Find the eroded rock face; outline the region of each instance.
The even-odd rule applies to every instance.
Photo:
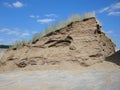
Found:
[[[114,53],[115,51],[115,44],[106,36],[104,32],[102,32],[101,27],[97,22],[95,18],[89,18],[89,19],[78,22],[73,22],[67,26],[59,30],[57,30],[46,35],[39,40],[38,40],[35,42],[28,45],[24,45],[24,46],[15,50],[13,50],[7,51],[0,62],[3,63],[3,61],[6,65],[7,66],[11,61],[16,67],[16,64],[18,68],[25,68],[30,65],[39,66],[54,65],[62,65],[65,63],[70,63],[70,65],[74,65],[75,64],[86,67],[93,65],[93,64],[102,62],[105,58],[106,57]],[[3,67],[2,63],[1,65],[0,63],[1,68]]]

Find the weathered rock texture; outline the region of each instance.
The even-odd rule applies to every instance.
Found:
[[[46,67],[50,65],[52,66],[56,65],[60,66],[67,65],[71,65],[75,66],[76,65],[86,67],[88,67],[94,64],[103,62],[105,58],[109,56],[115,52],[115,45],[105,34],[101,29],[101,27],[97,22],[96,18],[93,17],[93,18],[86,19],[82,21],[78,21],[70,23],[69,25],[65,27],[50,33],[46,35],[39,40],[37,40],[31,44],[27,44],[15,50],[11,50],[7,51],[0,62],[0,68],[4,68],[4,71],[6,68],[4,67],[7,67],[7,69],[13,70],[17,68],[26,68],[29,66],[41,66]]]

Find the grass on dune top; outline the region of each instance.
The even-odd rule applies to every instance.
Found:
[[[71,15],[68,19],[61,21],[53,25],[49,25],[44,31],[43,33],[36,33],[30,41],[25,40],[15,41],[11,47],[8,49],[12,50],[10,49],[16,49],[21,46],[27,43],[31,43],[36,41],[37,40],[41,38],[47,34],[49,33],[57,30],[65,27],[71,23],[71,22],[80,21],[81,21],[87,18],[95,17],[95,13],[93,12],[88,12],[90,13],[86,13],[82,15],[76,14]]]

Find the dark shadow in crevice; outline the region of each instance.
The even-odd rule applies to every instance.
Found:
[[[115,53],[108,57],[106,57],[106,61],[112,62],[120,66],[120,50],[116,52]]]
[[[45,43],[46,44],[48,44],[56,41],[58,40],[50,40]]]
[[[67,40],[60,40],[55,43],[47,47],[61,46],[63,46],[67,45],[67,46],[71,44],[71,41]]]

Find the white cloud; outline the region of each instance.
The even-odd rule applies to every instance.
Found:
[[[26,37],[30,35],[31,34],[27,32],[23,32],[25,33],[21,33],[23,34],[20,36],[25,37]]]
[[[33,15],[33,14],[28,17],[32,18],[36,20],[36,22],[41,23],[43,24],[48,23],[55,21],[55,18],[58,16],[55,14],[49,14],[43,15],[47,18],[40,18],[40,16],[38,15]]]
[[[100,11],[99,9],[99,13],[107,12],[107,15],[115,15],[119,16],[120,14],[120,10],[119,12],[120,8],[120,2],[118,2],[116,3],[101,9]]]
[[[24,6],[24,4],[22,2],[18,1],[12,3],[6,2],[2,3],[5,5],[3,6],[11,7],[12,9],[12,7],[16,8],[20,8]]]
[[[120,14],[120,12],[109,12],[108,15],[114,15],[119,16]]]
[[[35,18],[35,16],[33,15],[28,16],[31,18]]]
[[[0,32],[8,35],[14,35],[19,36],[17,35],[25,36],[29,36],[30,35],[29,32],[19,32],[21,31],[17,28],[9,29],[11,28],[2,28],[1,30],[0,28]]]
[[[20,8],[24,6],[23,3],[22,3],[18,1],[15,2],[11,4],[16,8]]]
[[[12,7],[12,5],[7,2],[4,2],[3,5],[7,7]]]
[[[108,34],[113,34],[113,31],[111,30],[105,32]]]
[[[28,17],[33,18],[39,18],[39,16],[37,15],[31,15]]]
[[[58,15],[54,14],[50,13],[52,14],[47,14],[44,16],[49,17],[58,17],[56,16]]]
[[[0,28],[0,32],[10,35],[19,35],[19,32],[15,29],[3,28],[1,30]]]
[[[22,30],[19,28],[0,28],[0,34],[6,35],[5,36],[3,40],[0,36],[0,43],[4,44],[2,43],[7,44],[12,44],[12,42],[15,42],[17,40],[23,40],[21,39],[29,40],[31,35],[34,33],[30,32],[32,30],[26,29],[22,29]]]
[[[38,31],[32,31],[32,34],[41,33]]]
[[[101,13],[102,13],[108,10],[109,8],[110,7],[106,7],[102,9],[98,12]]]
[[[37,22],[40,23],[49,23],[55,21],[54,19],[46,18],[44,19],[38,19]]]
[[[111,5],[111,9],[120,9],[120,2],[116,2],[118,3]]]

